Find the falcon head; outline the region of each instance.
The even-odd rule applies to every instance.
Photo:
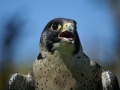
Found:
[[[54,19],[49,22],[48,23],[45,27],[42,33],[40,41],[40,47],[42,47],[46,48],[49,52],[54,53],[55,50],[64,51],[62,50],[66,51],[70,51],[73,55],[78,53],[81,49],[82,51],[82,48],[80,42],[79,37],[76,30],[77,26],[76,28],[76,21],[71,19],[61,18],[56,18]]]

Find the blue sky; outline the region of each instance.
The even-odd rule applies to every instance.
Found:
[[[41,33],[47,22],[54,18],[59,17],[61,17],[73,19],[77,21],[77,29],[84,51],[90,58],[94,59],[98,62],[106,63],[108,60],[110,64],[116,57],[114,52],[115,50],[115,44],[114,44],[116,39],[114,29],[115,29],[114,24],[114,15],[108,3],[102,0],[103,1],[87,0],[59,0],[61,1],[53,0],[41,0],[31,1],[25,0],[27,1],[22,0],[20,1],[14,0],[6,1],[0,1],[0,31],[1,41],[3,41],[2,40],[3,32],[5,27],[6,21],[9,21],[11,17],[15,14],[18,14],[18,22],[21,20],[25,21],[25,25],[22,28],[21,36],[19,37],[14,46],[15,51],[15,55],[14,60],[16,64],[28,63],[33,63],[37,56],[39,52],[39,41]],[[2,45],[2,42],[1,42],[0,41],[0,45]]]

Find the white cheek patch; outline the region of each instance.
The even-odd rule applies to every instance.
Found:
[[[52,50],[53,50],[57,49],[60,45],[60,43],[54,43],[53,46]]]
[[[68,53],[72,54],[69,52],[73,52],[74,50],[75,49],[73,44],[67,43],[63,41],[63,42],[58,43],[54,43],[53,46],[52,50],[58,50],[60,54],[61,53],[64,54],[62,53],[67,53],[70,54]]]

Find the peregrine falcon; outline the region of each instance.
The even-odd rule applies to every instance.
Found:
[[[104,71],[97,63],[92,60],[85,54],[84,54],[82,46],[77,32],[76,21],[71,19],[61,18],[56,18],[47,23],[41,35],[40,42],[40,52],[28,75],[24,75],[19,73],[13,73],[10,77],[7,84],[7,90],[120,90],[117,78],[113,72],[109,71]]]

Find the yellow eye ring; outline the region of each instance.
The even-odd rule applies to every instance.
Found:
[[[51,27],[52,30],[60,30],[61,28],[61,24],[56,22],[52,24]]]

